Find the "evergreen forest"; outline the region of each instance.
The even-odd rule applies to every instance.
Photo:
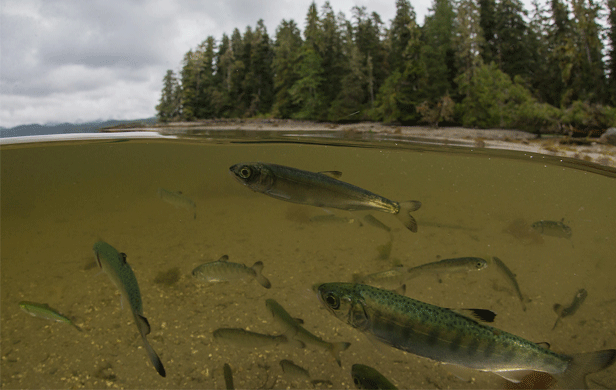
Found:
[[[319,7],[314,1],[308,8],[302,33],[295,20],[281,20],[272,38],[261,19],[253,27],[247,26],[243,33],[237,28],[217,39],[211,36],[185,54],[179,71],[168,70],[164,78],[160,101],[156,108],[159,121],[189,121],[213,118],[285,118],[333,122],[372,121],[410,125],[458,125],[477,128],[513,128],[536,132],[552,132],[582,135],[597,134],[616,123],[616,0],[533,0],[531,10],[526,9],[520,0],[434,0],[423,24],[419,25],[410,0],[395,0],[396,14],[388,26],[378,14],[360,6],[350,9],[350,19],[343,13],[336,14],[328,1]]]

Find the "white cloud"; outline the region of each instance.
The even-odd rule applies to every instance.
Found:
[[[167,69],[179,70],[183,55],[211,35],[219,40],[224,32],[230,36],[235,27],[243,33],[248,25],[254,27],[259,19],[263,19],[272,39],[282,19],[293,19],[302,30],[311,0],[180,0],[176,1],[156,0],[2,0],[0,7],[0,126],[8,127],[31,123],[88,121],[99,119],[128,119],[153,116],[162,86],[162,79]],[[330,2],[336,14],[342,12],[350,19],[352,6],[366,6],[368,12],[378,12],[387,26],[395,14],[395,0],[339,0]],[[431,0],[413,0],[412,4],[416,11],[418,22],[422,24]],[[316,2],[320,12],[325,0],[320,0]]]

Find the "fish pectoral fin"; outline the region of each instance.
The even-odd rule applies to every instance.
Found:
[[[533,370],[513,370],[509,371],[494,371],[492,372],[498,375],[511,382],[518,383],[519,383],[528,375],[534,372]]]
[[[138,327],[140,332],[144,337],[150,333],[151,332],[151,328],[149,323],[147,319],[143,315],[135,313],[134,315],[136,323]]]
[[[270,196],[283,200],[288,201],[292,198],[291,197],[288,193],[277,191],[275,189],[271,189],[266,192],[265,193]]]
[[[450,309],[458,314],[471,319],[477,322],[487,322],[489,323],[494,322],[495,316],[496,318],[496,313],[490,310],[486,309],[468,309]]]
[[[546,349],[550,349],[551,347],[550,343],[546,342],[537,342],[539,343],[534,343],[537,345],[541,347]]]
[[[460,380],[468,383],[472,382],[474,376],[476,371],[470,368],[454,364],[443,363],[444,369],[450,374]]]
[[[336,179],[338,179],[342,176],[342,172],[340,171],[321,171],[317,173]]]

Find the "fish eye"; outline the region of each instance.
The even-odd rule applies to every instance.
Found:
[[[332,293],[328,293],[325,298],[325,302],[326,302],[328,306],[335,310],[339,308],[340,306],[340,302],[338,298],[333,294]]]
[[[481,262],[477,262],[476,265],[477,268],[479,269],[483,268],[483,263]]]
[[[250,177],[252,172],[250,168],[246,166],[244,166],[239,170],[239,174],[242,178],[246,178],[245,179]]]

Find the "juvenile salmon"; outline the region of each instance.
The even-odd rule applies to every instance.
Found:
[[[73,321],[56,310],[50,307],[46,304],[42,304],[28,301],[21,301],[19,305],[21,309],[32,316],[45,319],[65,323],[71,325],[77,329],[77,330],[82,331],[80,327],[73,323]]]
[[[143,313],[142,301],[139,286],[137,280],[131,267],[126,261],[126,254],[120,253],[110,245],[103,241],[99,241],[95,243],[93,248],[98,266],[106,273],[114,284],[120,290],[123,300],[128,302],[144,344],[146,352],[156,370],[163,377],[167,376],[164,367],[158,356],[149,343],[146,337],[151,331],[150,325]]]
[[[555,377],[563,388],[584,388],[586,375],[607,368],[616,361],[616,349],[570,355],[556,353],[537,344],[501,330],[482,324],[471,318],[448,309],[418,301],[389,291],[359,284],[343,283],[326,283],[314,287],[318,297],[323,305],[340,320],[392,347],[441,362],[494,373],[516,383],[532,371],[546,372]]]
[[[261,273],[264,266],[261,261],[256,261],[252,267],[248,267],[244,264],[229,262],[227,255],[223,255],[219,260],[203,264],[197,267],[192,271],[192,275],[199,280],[206,282],[227,282],[232,280],[247,279],[256,279],[259,284],[268,289],[271,288],[271,282]]]
[[[396,202],[361,188],[339,180],[323,173],[317,173],[279,165],[255,162],[237,164],[230,167],[230,171],[238,181],[253,190],[284,201],[315,206],[325,208],[334,208],[346,210],[376,210],[396,215],[411,232],[417,232],[417,223],[410,213],[421,207],[421,202],[417,201]]]

